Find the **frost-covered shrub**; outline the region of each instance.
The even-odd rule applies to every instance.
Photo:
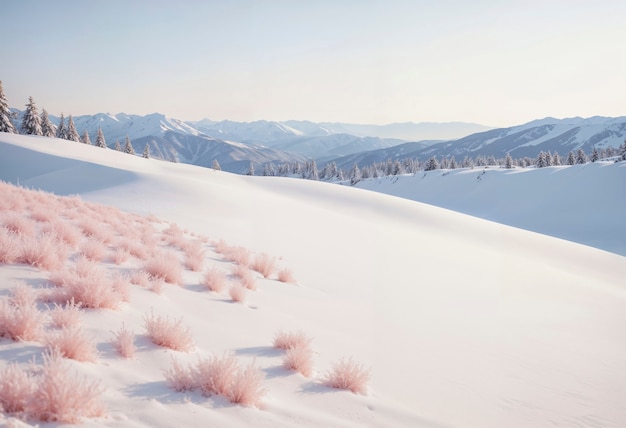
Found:
[[[155,255],[146,262],[143,269],[153,277],[161,278],[171,284],[182,284],[182,269],[181,264],[176,254],[170,253],[160,253]]]
[[[287,283],[294,283],[297,281],[296,280],[291,270],[287,268],[286,268],[279,271],[277,277],[280,282]]]
[[[196,381],[196,386],[204,396],[208,396],[215,394],[219,394],[227,396],[234,381],[238,368],[236,358],[231,354],[225,354],[221,357],[214,355],[208,358],[200,359],[193,370],[193,374]]]
[[[246,288],[238,284],[234,284],[229,290],[229,294],[232,300],[232,301],[242,303],[245,301],[246,295]]]
[[[49,315],[52,325],[57,328],[67,328],[76,327],[80,325],[82,321],[82,312],[81,305],[76,303],[72,299],[64,304],[66,305],[60,305],[54,302],[54,307],[49,311]]]
[[[202,283],[204,285],[211,291],[217,293],[221,293],[224,289],[226,285],[226,277],[225,273],[217,268],[214,267],[207,271],[203,278]]]
[[[3,227],[8,230],[22,236],[35,236],[36,226],[34,221],[19,212],[11,211],[8,211],[0,213],[0,227]]]
[[[22,307],[35,306],[38,298],[38,294],[36,290],[29,286],[23,281],[17,281],[15,286],[9,290],[9,303],[16,307]]]
[[[240,404],[246,406],[258,406],[262,397],[265,395],[266,391],[263,387],[262,383],[265,377],[264,373],[258,368],[254,362],[251,362],[246,368],[239,368],[234,378],[227,396],[232,403]]]
[[[235,265],[232,271],[233,275],[238,278],[242,286],[250,290],[256,290],[257,286],[256,282],[256,278],[253,272],[244,265]]]
[[[133,358],[136,352],[136,348],[134,342],[135,336],[133,332],[126,329],[124,325],[117,331],[112,333],[114,337],[111,341],[112,344],[116,350],[122,357],[127,358]]]
[[[351,359],[341,359],[333,365],[332,369],[327,373],[323,382],[325,385],[333,388],[349,390],[356,394],[366,394],[367,390],[367,385],[371,376],[370,370],[364,369],[363,365],[355,362]]]
[[[59,274],[55,274],[50,280],[60,288],[54,289],[49,297],[50,301],[63,303],[73,299],[78,304],[85,308],[116,309],[126,299],[126,292],[120,288],[118,283],[111,279],[103,268],[90,262],[78,262],[74,270],[70,270]]]
[[[0,300],[0,337],[4,336],[16,341],[36,341],[41,339],[45,322],[45,314],[38,310],[35,305],[21,306],[15,306],[10,304],[8,300],[4,298]]]
[[[0,409],[8,413],[24,412],[26,409],[37,386],[35,380],[31,374],[21,368],[15,363],[11,363],[0,372]]]
[[[78,327],[68,327],[56,332],[50,332],[47,338],[46,343],[49,349],[58,351],[61,356],[78,361],[85,361],[94,362],[98,357],[98,351],[94,340],[90,338]]]
[[[251,268],[256,271],[263,275],[264,278],[268,278],[274,273],[276,266],[275,267],[276,259],[264,253],[263,254],[257,255],[254,260],[252,264]]]
[[[68,254],[68,248],[63,242],[57,239],[56,235],[43,233],[36,236],[26,236],[21,239],[21,247],[17,261],[23,263],[35,266],[41,269],[51,271],[61,268],[64,264]]]
[[[191,391],[197,388],[197,382],[196,375],[192,367],[183,366],[180,362],[173,358],[172,359],[172,363],[169,369],[164,371],[164,376],[168,386],[178,392]]]
[[[292,370],[300,373],[306,377],[311,377],[313,370],[313,350],[307,346],[302,347],[288,348],[283,359],[283,367],[289,370]]]
[[[44,362],[35,378],[36,387],[28,403],[25,413],[45,422],[78,423],[85,417],[100,417],[105,415],[105,409],[100,399],[103,389],[97,381],[91,382],[71,372],[59,353],[54,350],[44,354]]]
[[[152,310],[151,313],[144,315],[144,326],[148,336],[154,344],[178,351],[188,352],[194,349],[194,344],[190,328],[182,324],[182,318],[172,321],[168,317],[158,316],[156,318]]]
[[[5,228],[0,227],[0,263],[12,264],[17,262],[20,255],[21,245],[21,239],[18,234],[9,230]]]
[[[297,348],[310,348],[311,341],[313,340],[302,331],[285,332],[281,330],[276,332],[273,341],[273,347],[279,349],[287,350]]]
[[[102,242],[98,240],[94,239],[88,239],[80,245],[79,253],[89,260],[97,262],[103,261],[107,252],[107,246]]]

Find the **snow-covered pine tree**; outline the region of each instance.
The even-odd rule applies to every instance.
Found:
[[[217,171],[220,171],[221,169],[221,167],[217,159],[214,159],[213,161],[212,168]]]
[[[81,142],[88,145],[91,145],[91,142],[88,131],[86,130],[85,130],[81,139]]]
[[[124,148],[124,152],[128,154],[135,155],[136,153],[134,149],[128,136],[126,136]]]
[[[42,135],[41,120],[34,101],[32,96],[29,97],[29,101],[26,105],[26,109],[23,116],[21,127],[21,133],[29,135]]]
[[[253,176],[255,175],[255,171],[254,167],[253,162],[250,162],[248,170],[246,173],[246,175]]]
[[[361,172],[357,164],[355,162],[350,172],[350,184],[353,185],[357,184],[361,179],[362,177]]]
[[[579,164],[583,164],[587,163],[587,157],[582,148],[580,148],[577,150],[576,159],[576,163]]]
[[[150,150],[149,145],[150,144],[146,143],[142,156],[143,158],[148,159],[150,158]]]
[[[3,89],[2,85],[2,81],[0,81],[0,132],[16,133],[15,128],[11,119],[12,115],[7,102]]]
[[[102,148],[106,148],[107,147],[105,139],[103,132],[101,128],[98,128],[97,135],[95,143],[95,146]]]
[[[591,162],[595,162],[599,159],[599,155],[598,151],[594,145],[591,158]]]
[[[625,139],[622,147],[621,150],[621,155],[620,159],[622,160],[626,160],[626,141]]]
[[[436,158],[433,155],[427,162],[424,168],[425,171],[430,171],[434,170],[439,169],[439,164]]]
[[[541,151],[540,152],[537,156],[535,163],[536,168],[543,168],[547,166],[546,157],[547,156],[545,152]]]
[[[505,167],[506,169],[510,169],[513,168],[513,160],[509,153],[507,153],[505,159]]]
[[[56,131],[56,137],[62,139],[67,139],[67,130],[63,113],[61,113],[60,120],[59,124]]]
[[[449,162],[449,169],[456,169],[458,167],[454,156],[452,156]],[[413,171],[408,171],[411,172],[415,172]]]
[[[558,152],[555,152],[552,159],[552,165],[559,166],[561,165],[561,160],[559,155]]]
[[[307,178],[311,180],[315,180],[315,181],[319,180],[319,173],[315,159],[313,159],[310,164],[310,169],[309,174]]]
[[[71,113],[68,117],[67,138],[67,140],[71,141],[80,142],[80,136],[76,129]]]
[[[41,121],[42,135],[48,137],[55,137],[56,135],[56,128],[52,123],[49,118],[49,116],[45,108],[42,109],[41,117]]]
[[[567,161],[567,165],[574,165],[576,162],[575,156],[574,155],[572,151],[571,150],[568,154]]]
[[[114,149],[117,151],[121,152],[122,150],[121,144],[120,144],[119,140],[116,140],[114,145]]]

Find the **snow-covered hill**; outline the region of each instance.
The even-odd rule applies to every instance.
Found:
[[[623,399],[626,395],[626,342],[622,326],[626,324],[626,258],[590,247],[486,221],[433,206],[347,186],[272,177],[249,177],[138,157],[59,140],[0,133],[0,179],[66,195],[152,217],[144,221],[134,217],[126,226],[148,221],[163,231],[176,222],[190,239],[208,236],[201,273],[184,270],[180,285],[165,284],[160,294],[139,286],[131,286],[129,300],[116,310],[88,310],[82,315],[85,332],[94,339],[100,354],[94,362],[67,361],[73,371],[102,383],[106,417],[83,420],[82,426],[144,427],[161,426],[383,427],[517,427],[563,426],[620,428],[626,425]],[[168,387],[162,372],[172,367],[172,360],[190,362],[231,351],[242,364],[255,363],[262,371],[267,392],[258,408],[239,407],[218,396],[206,397],[197,392],[176,392]],[[256,276],[257,291],[249,291],[245,304],[231,303],[226,295],[208,292],[200,284],[202,276],[211,267],[229,272],[232,264],[221,257],[215,244],[218,240],[275,256],[295,273],[297,285]],[[303,331],[313,339],[314,373],[308,378],[281,367],[283,354],[272,347],[272,339],[277,330]],[[174,351],[151,343],[142,325],[150,311],[187,325],[196,345],[191,352]],[[366,396],[332,389],[320,383],[336,359],[350,356],[372,372]],[[5,297],[16,280],[41,290],[50,274],[31,265],[0,265],[0,295]],[[0,337],[0,371],[13,361],[26,369],[33,358],[40,362],[44,346],[41,342],[17,342]],[[563,172],[518,175],[537,179],[511,189],[519,201],[553,198],[548,182]],[[583,196],[598,191],[598,176],[605,167],[570,169],[587,178],[559,189],[585,205]],[[136,333],[136,359],[122,360],[108,341],[122,325]],[[134,258],[119,265],[105,259],[99,266],[111,274],[134,272],[142,263]],[[600,213],[613,208],[598,204],[588,213],[603,222]],[[60,205],[81,208],[80,200],[69,198]],[[501,176],[486,172],[484,185]],[[115,212],[94,206],[110,219]],[[34,194],[30,201],[45,200],[45,195]],[[623,214],[605,220],[623,222]],[[540,219],[544,212],[527,213]]]

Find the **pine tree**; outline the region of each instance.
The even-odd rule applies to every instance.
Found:
[[[213,161],[212,168],[217,171],[220,171],[221,169],[221,167],[217,159],[214,159]]]
[[[439,169],[439,164],[436,158],[435,157],[431,157],[427,162],[424,169],[426,171],[430,171],[434,170]]]
[[[587,161],[587,157],[582,148],[579,148],[576,155],[576,163],[579,164],[585,164]]]
[[[97,135],[96,139],[95,146],[102,148],[106,148],[107,147],[105,139],[103,132],[101,128],[98,128]]]
[[[567,165],[574,165],[576,162],[576,160],[572,151],[571,150],[568,154],[567,161]]]
[[[255,175],[255,171],[254,166],[252,162],[250,162],[248,170],[246,174],[246,175],[253,176]]]
[[[553,156],[552,163],[552,164],[556,166],[560,166],[561,164],[561,160],[559,155],[558,152],[555,152]]]
[[[82,137],[81,142],[88,145],[91,145],[91,142],[88,131],[86,130],[85,130]]]
[[[61,113],[60,121],[56,131],[56,137],[62,139],[67,139],[67,129],[65,125],[65,122],[63,113]]]
[[[48,137],[55,137],[56,135],[56,131],[55,127],[50,120],[47,112],[45,108],[42,109],[41,117],[41,121],[42,135]]]
[[[3,89],[2,85],[2,81],[0,81],[0,132],[17,133],[11,119],[12,115],[7,102]]]
[[[513,160],[509,153],[507,153],[505,159],[505,167],[506,169],[510,169],[513,168]]]
[[[537,156],[535,163],[536,168],[543,168],[547,166],[546,158],[547,156],[545,152],[541,151],[540,152]]]
[[[116,140],[114,145],[114,149],[117,151],[121,152],[122,150],[121,145],[119,141],[120,140]]]
[[[599,154],[596,148],[594,146],[593,149],[592,155],[591,159],[591,162],[596,162],[599,158]]]
[[[21,133],[29,135],[42,135],[41,119],[38,113],[37,108],[32,97],[29,97],[29,101],[26,105],[26,109],[23,116],[21,127]]]
[[[126,136],[124,148],[124,152],[128,154],[135,155],[136,153],[134,149],[128,136]]]
[[[150,157],[150,150],[149,145],[147,142],[146,145],[145,145],[142,157],[146,159],[149,159]]]
[[[71,141],[80,142],[80,136],[76,129],[71,113],[68,118],[67,136],[67,140]]]
[[[622,160],[626,160],[626,140],[624,140],[624,143],[621,150],[621,155],[620,159]]]
[[[350,184],[353,185],[357,184],[361,179],[362,177],[361,172],[357,164],[355,162],[350,172]]]

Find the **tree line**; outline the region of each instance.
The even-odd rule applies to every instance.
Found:
[[[23,114],[21,123],[13,123],[18,121],[18,115],[10,111],[2,85],[0,80],[0,132],[15,133],[26,135],[36,135],[61,139],[78,142],[89,145],[93,145],[87,130],[83,132],[82,137],[77,130],[72,115],[68,116],[66,125],[64,114],[62,112],[58,126],[52,123],[45,108],[42,108],[41,115],[32,96],[30,97]],[[126,136],[125,143],[123,149],[118,139],[115,141],[114,149],[118,151],[122,151],[128,154],[135,155],[136,153],[131,143],[130,137]],[[98,128],[94,146],[102,148],[108,148],[102,129]],[[144,158],[150,158],[149,144],[146,144],[143,154]]]

